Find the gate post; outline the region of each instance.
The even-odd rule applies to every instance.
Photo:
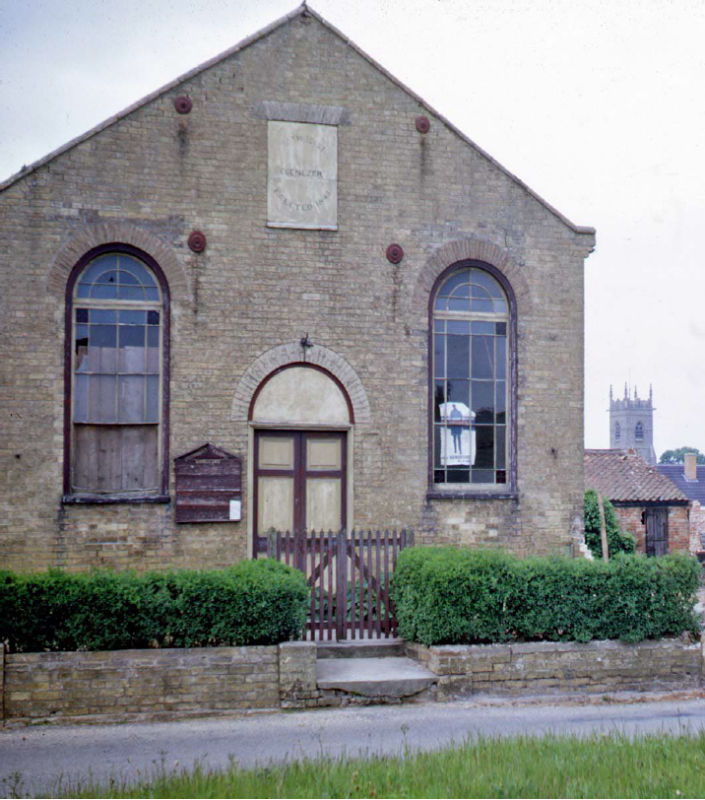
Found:
[[[307,574],[306,565],[306,541],[307,535],[305,530],[296,530],[294,537],[294,567]]]
[[[337,533],[336,540],[336,637],[338,641],[344,640],[346,636],[347,606],[347,538],[345,529],[343,528]]]

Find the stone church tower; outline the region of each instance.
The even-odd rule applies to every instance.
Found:
[[[623,398],[617,399],[613,397],[612,387],[610,387],[610,449],[633,449],[650,464],[656,464],[656,456],[653,445],[653,415],[652,390],[650,386],[648,400],[639,398],[636,387],[634,389],[633,397],[629,397],[629,388],[625,385]]]

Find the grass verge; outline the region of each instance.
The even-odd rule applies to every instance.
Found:
[[[113,782],[108,788],[88,785],[64,787],[64,797],[133,797],[156,798],[205,797],[298,798],[319,797],[342,798],[390,797],[416,798],[463,797],[608,798],[705,797],[705,732],[695,736],[647,736],[632,738],[618,734],[593,735],[585,738],[552,736],[503,739],[480,738],[434,753],[407,753],[402,757],[376,757],[368,759],[319,759],[255,769],[240,769],[234,761],[230,768],[219,773],[197,766],[193,771],[170,772],[164,764],[149,781],[127,786]]]

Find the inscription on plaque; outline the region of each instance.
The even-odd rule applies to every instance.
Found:
[[[277,121],[268,121],[268,225],[276,227],[337,230],[337,127],[330,125]]]

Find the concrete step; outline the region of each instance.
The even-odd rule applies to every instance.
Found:
[[[400,698],[413,696],[432,686],[437,681],[437,676],[407,657],[390,656],[392,657],[374,657],[326,658],[317,660],[317,682],[319,689],[332,689],[372,698]]]
[[[372,658],[404,656],[405,652],[404,640],[397,638],[387,639],[370,639],[323,642],[317,642],[317,659],[352,658]]]

